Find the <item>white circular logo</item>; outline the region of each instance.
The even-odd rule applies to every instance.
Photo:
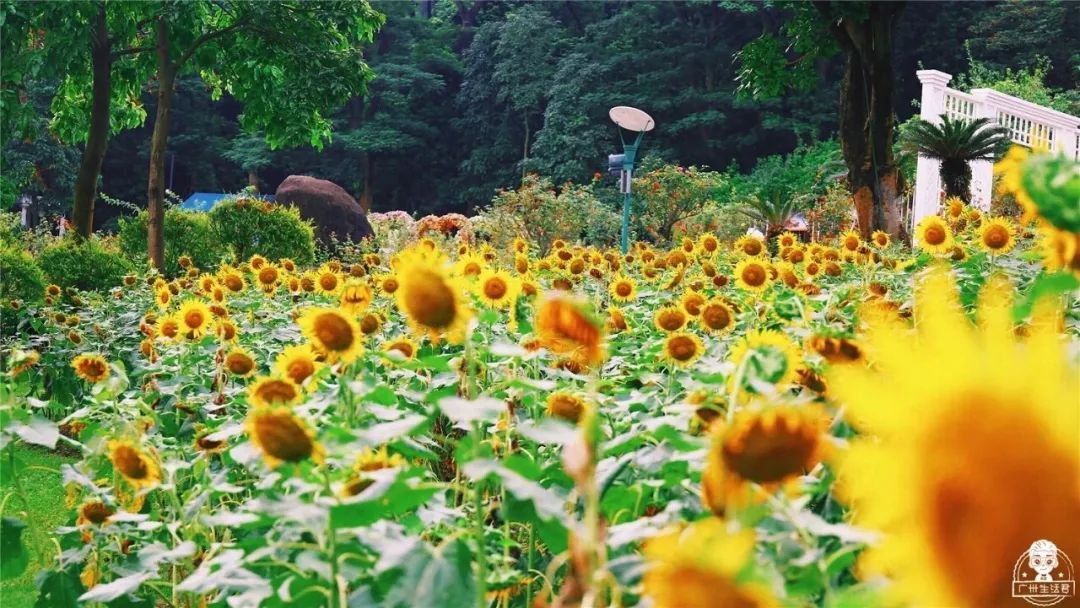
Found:
[[[1045,539],[1035,540],[1031,545],[1020,557],[1014,566],[1012,581],[1012,596],[1037,606],[1052,606],[1076,594],[1076,584],[1072,562],[1066,554],[1058,549],[1054,543]]]

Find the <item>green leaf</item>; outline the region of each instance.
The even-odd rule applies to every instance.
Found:
[[[0,521],[0,580],[7,580],[19,576],[26,568],[29,562],[29,554],[22,542],[21,535],[27,524],[18,518],[4,517]]]
[[[1071,273],[1061,272],[1050,274],[1043,274],[1037,278],[1031,286],[1026,298],[1015,306],[1013,310],[1013,322],[1021,322],[1029,316],[1036,302],[1043,297],[1055,297],[1075,290],[1080,289],[1080,279]]]
[[[381,519],[387,519],[412,511],[423,504],[435,494],[438,489],[430,487],[412,487],[410,478],[399,475],[391,483],[383,483],[377,482],[360,494],[364,499],[360,501],[332,506],[330,512],[330,523],[332,528],[337,529],[367,526]]]
[[[419,554],[407,564],[405,572],[388,595],[383,605],[396,608],[418,606],[475,606],[477,593],[475,577],[471,567],[472,556],[465,542],[460,538],[437,548],[431,555]]]

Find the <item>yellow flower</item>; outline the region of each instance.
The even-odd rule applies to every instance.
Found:
[[[257,269],[256,276],[257,282],[259,286],[263,291],[268,293],[274,290],[282,277],[281,271],[276,265],[267,262]]]
[[[651,599],[654,608],[709,608],[728,607],[751,608],[771,608],[779,606],[779,602],[773,597],[764,584],[746,580],[744,573],[753,561],[755,538],[753,530],[744,530],[733,534],[728,531],[729,523],[716,517],[698,521],[682,529],[675,529],[658,534],[644,542],[643,553],[648,566],[643,579],[644,595]]]
[[[298,385],[302,385],[305,380],[313,375],[322,365],[316,358],[316,354],[310,345],[303,344],[290,346],[284,349],[275,360],[275,369],[282,375]]]
[[[838,461],[838,490],[851,507],[855,525],[882,531],[882,540],[864,555],[860,571],[888,573],[898,603],[928,606],[1014,606],[1011,581],[1016,561],[1036,539],[1051,539],[1065,555],[1080,555],[1080,408],[1077,404],[1078,371],[1054,324],[1036,320],[1026,341],[1016,339],[1009,306],[996,279],[980,297],[978,330],[967,321],[951,277],[937,268],[921,284],[915,296],[916,333],[894,319],[873,323],[867,335],[874,367],[835,367],[829,377],[830,389],[861,434]],[[1059,311],[1037,304],[1036,317],[1053,318]]]
[[[916,239],[920,248],[932,254],[942,254],[950,252],[953,246],[953,238],[951,229],[941,217],[933,215],[922,219],[916,228]]]
[[[110,460],[115,470],[132,486],[137,489],[154,486],[161,480],[160,470],[155,460],[147,454],[131,440],[125,439],[123,440],[110,440],[107,445]]]
[[[282,405],[291,406],[300,401],[302,395],[300,387],[292,379],[263,376],[255,380],[248,388],[248,401],[252,406],[263,407]]]
[[[723,516],[729,506],[741,506],[758,500],[761,496],[753,494],[750,484],[758,484],[766,494],[781,488],[794,490],[800,476],[815,468],[827,452],[826,433],[828,422],[823,413],[815,406],[771,405],[760,408],[739,410],[729,426],[718,421],[712,427],[713,437],[702,478],[702,500],[716,515]]]
[[[777,243],[780,248],[791,247],[798,243],[798,237],[789,231],[785,231],[777,237]]]
[[[400,255],[398,276],[400,283],[395,293],[398,308],[403,313],[416,336],[428,335],[435,344],[444,336],[452,343],[463,343],[468,323],[473,314],[463,295],[463,288],[459,279],[448,276],[442,257],[414,250],[404,252]]]
[[[543,347],[556,354],[566,354],[591,367],[603,362],[606,356],[604,341],[604,326],[586,305],[561,292],[554,292],[547,295],[538,307],[534,324],[535,330]]]
[[[735,315],[733,310],[729,304],[720,298],[715,298],[706,302],[701,308],[701,313],[697,318],[699,325],[707,331],[717,334],[722,334],[728,332],[734,327],[735,319]]]
[[[345,284],[340,296],[340,305],[343,310],[354,316],[358,315],[365,311],[370,304],[373,298],[371,288],[365,283],[355,279],[349,279]]]
[[[707,255],[710,255],[719,250],[720,242],[714,234],[710,233],[703,233],[698,240],[698,248]]]
[[[891,241],[890,235],[886,232],[879,230],[875,230],[871,236],[871,243],[879,249],[884,249],[888,247]]]
[[[363,353],[363,348],[360,330],[355,320],[349,315],[337,308],[312,308],[305,312],[298,321],[304,336],[308,338],[315,350],[325,356],[326,361],[330,363],[350,363]]]
[[[163,310],[167,308],[172,297],[172,293],[166,288],[156,290],[155,300],[158,307]]]
[[[736,240],[734,244],[735,251],[743,255],[753,257],[763,254],[766,250],[764,242],[760,238],[750,235],[744,235]]]
[[[480,275],[475,287],[475,292],[482,303],[491,308],[500,309],[509,307],[515,301],[520,290],[520,281],[503,271],[497,270],[485,269]]]
[[[224,358],[224,366],[227,371],[235,376],[244,377],[250,376],[255,372],[256,364],[253,356],[248,350],[241,347],[238,347],[231,350]]]
[[[616,306],[610,306],[608,309],[608,319],[606,325],[607,329],[612,332],[619,332],[628,331],[629,327],[628,323],[622,309]]]
[[[751,291],[760,293],[768,287],[771,280],[769,271],[766,263],[759,259],[755,258],[746,258],[739,262],[734,269],[734,277],[737,285],[742,288]]]
[[[682,308],[675,306],[666,306],[657,310],[654,314],[654,323],[657,328],[666,332],[674,332],[683,328],[688,320],[688,316]]]
[[[807,342],[808,349],[816,353],[832,364],[857,363],[864,361],[864,353],[858,343],[852,340],[844,338],[836,338],[819,335],[810,338]]]
[[[746,334],[742,339],[733,346],[730,352],[730,359],[737,369],[745,367],[744,373],[753,375],[757,380],[771,383],[782,389],[793,381],[801,364],[801,358],[797,347],[786,334],[776,330],[765,330],[755,329]]]
[[[203,336],[209,327],[213,317],[209,307],[200,300],[189,299],[182,303],[177,314],[180,334],[190,339],[197,339]]]
[[[662,358],[677,367],[686,367],[694,363],[703,354],[704,348],[701,338],[689,332],[682,331],[669,334],[664,343]]]
[[[692,317],[696,317],[700,315],[703,306],[707,299],[703,294],[692,290],[687,290],[680,299],[681,307]]]
[[[1016,229],[1011,220],[1003,217],[993,217],[983,222],[979,229],[979,246],[982,250],[992,254],[1004,254],[1012,250],[1016,243]]]
[[[841,235],[840,240],[840,246],[843,251],[856,253],[862,244],[860,236],[858,232],[850,230]]]
[[[82,504],[79,508],[79,514],[76,522],[78,526],[91,525],[95,525],[99,526],[107,523],[110,517],[115,514],[115,510],[110,506],[99,500],[92,500]]]
[[[98,383],[105,380],[109,377],[111,371],[108,363],[102,355],[98,354],[80,354],[72,360],[71,365],[77,375],[90,383]]]
[[[37,365],[40,360],[40,354],[37,350],[31,349],[27,350],[17,349],[13,349],[10,353],[8,377],[16,377],[33,367]]]
[[[489,268],[483,257],[472,253],[467,253],[459,258],[453,267],[454,274],[470,279],[478,278],[485,269]]]
[[[385,342],[382,346],[383,352],[389,355],[393,353],[396,356],[407,360],[415,358],[417,352],[419,348],[417,344],[407,336],[399,336],[391,341]]]
[[[342,282],[339,274],[328,266],[324,266],[318,271],[315,283],[319,292],[326,295],[336,295],[341,286]]]
[[[575,424],[579,421],[585,411],[586,407],[585,401],[579,396],[575,394],[563,391],[550,393],[546,401],[546,413],[550,416],[559,418]]]
[[[620,274],[612,278],[609,288],[609,292],[612,298],[618,302],[629,302],[635,299],[637,295],[637,286],[633,279],[624,275]]]
[[[246,281],[240,273],[230,269],[231,270],[225,270],[219,273],[218,280],[220,284],[231,292],[236,293],[243,292],[246,288]]]
[[[400,284],[396,275],[392,274],[384,274],[382,275],[376,275],[374,278],[376,285],[381,292],[387,295],[393,295],[397,290]]]
[[[287,407],[278,407],[274,408],[260,407],[251,410],[245,422],[245,429],[251,441],[259,448],[268,467],[274,469],[283,462],[296,463],[309,459],[317,463],[323,462],[323,449],[308,426]]]
[[[1059,270],[1070,271],[1080,278],[1080,234],[1060,230],[1050,225],[1045,225],[1039,229],[1041,234],[1040,247],[1044,265],[1048,271],[1054,272]]]
[[[381,470],[400,467],[406,465],[406,460],[399,454],[390,454],[386,446],[382,446],[379,450],[373,450],[369,447],[365,447],[358,457],[352,468],[352,474],[341,488],[340,494],[347,497],[359,495],[375,481],[368,473]]]

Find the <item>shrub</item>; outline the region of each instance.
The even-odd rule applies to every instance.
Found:
[[[685,168],[670,164],[658,164],[648,159],[642,166],[643,172],[633,180],[633,214],[646,237],[660,244],[668,244],[677,236],[676,232],[685,233],[687,225],[699,224],[707,227],[713,225],[713,217],[703,218],[703,214],[714,215],[717,210],[716,200],[725,183],[721,173],[703,170],[697,167]]]
[[[209,215],[211,226],[223,245],[239,260],[246,259],[255,253],[272,260],[290,258],[300,265],[311,265],[315,259],[315,245],[314,232],[311,224],[301,218],[297,209],[243,196],[234,200],[223,201],[214,207]]]
[[[212,228],[210,218],[204,213],[191,212],[176,208],[170,208],[165,212],[164,223],[165,252],[165,264],[164,273],[168,276],[177,276],[184,272],[179,263],[179,258],[184,255],[189,256],[199,269],[214,269],[228,251]],[[148,215],[145,210],[134,217],[121,218],[119,222],[119,238],[121,250],[136,265],[146,264],[147,258],[147,231]]]
[[[105,290],[119,285],[124,275],[133,271],[133,265],[128,261],[114,241],[97,238],[92,238],[79,243],[73,237],[61,240],[45,249],[40,255],[40,265],[49,281],[63,287],[71,287],[83,290]]]
[[[42,301],[46,283],[45,274],[29,253],[14,244],[4,242],[0,247],[0,299],[0,304],[7,307],[12,300],[18,300],[23,303],[30,303]]]

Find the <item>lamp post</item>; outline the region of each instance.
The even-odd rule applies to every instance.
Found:
[[[624,152],[620,155],[609,155],[609,171],[619,168],[620,184],[620,192],[624,194],[620,244],[624,256],[629,250],[629,224],[632,201],[632,194],[631,189],[634,163],[645,132],[652,130],[655,126],[653,119],[645,112],[629,106],[617,106],[609,109],[609,117],[619,128],[620,139],[623,145]],[[623,135],[623,129],[638,133],[632,143],[628,143]]]

